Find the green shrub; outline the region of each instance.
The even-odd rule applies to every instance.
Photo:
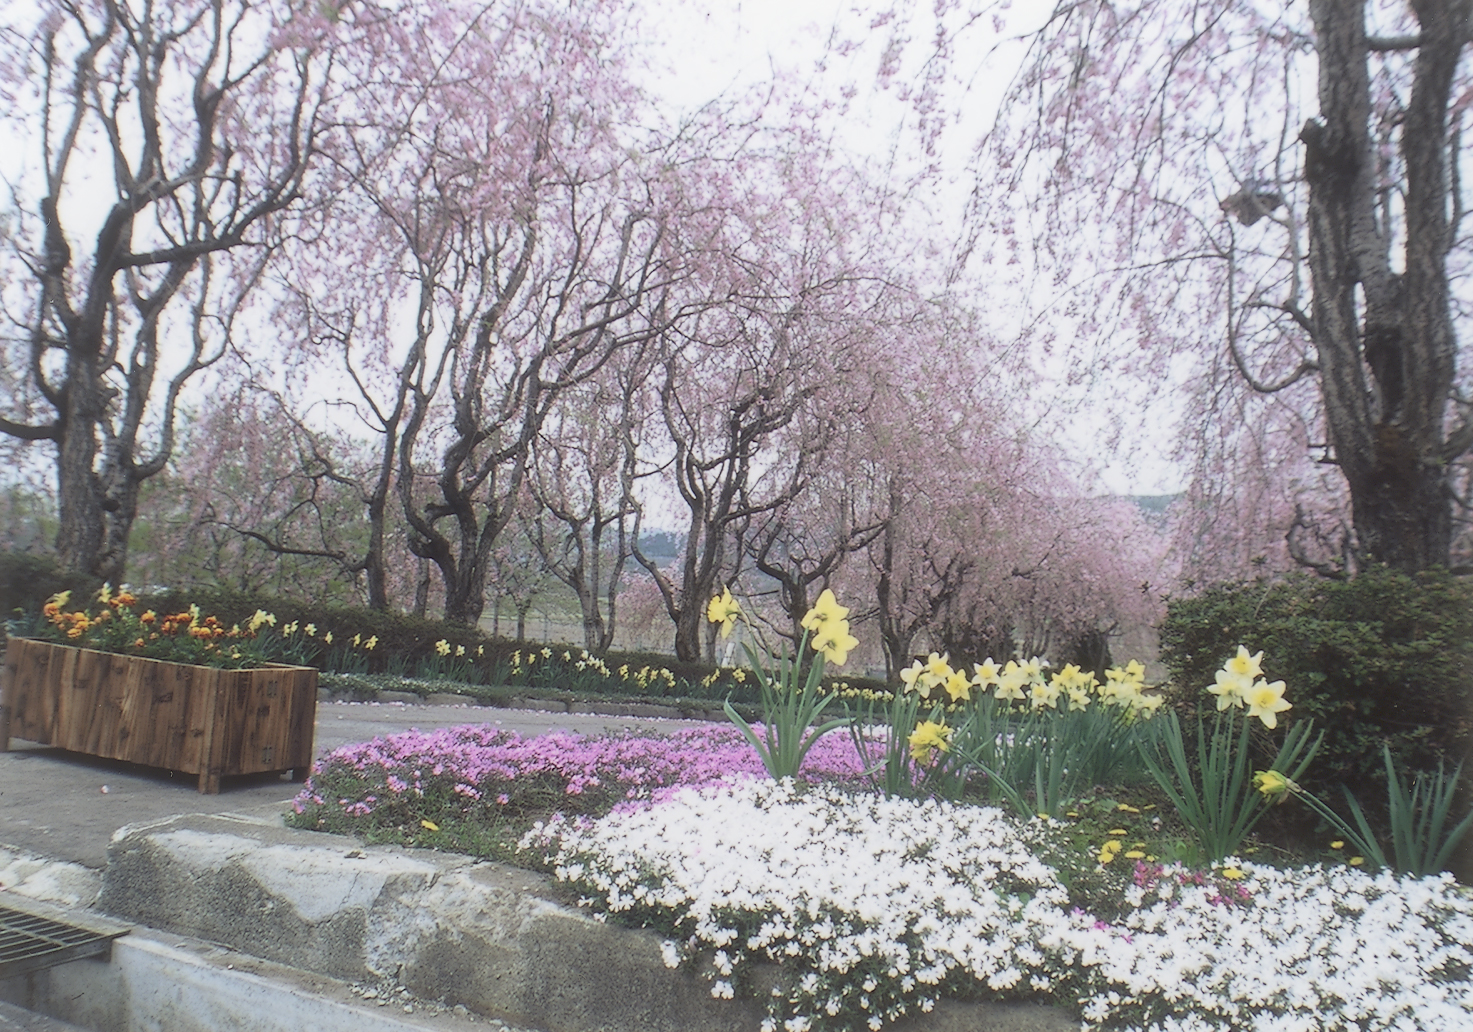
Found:
[[[1213,683],[1214,671],[1242,644],[1264,653],[1264,670],[1287,683],[1286,697],[1294,706],[1285,719],[1313,718],[1326,740],[1306,780],[1319,790],[1344,785],[1364,795],[1385,796],[1383,741],[1401,770],[1435,770],[1441,760],[1454,766],[1466,759],[1473,744],[1473,585],[1439,570],[1411,575],[1376,567],[1347,582],[1303,577],[1214,586],[1196,597],[1171,601],[1161,631],[1162,655],[1185,709],[1201,698],[1201,687]]]
[[[18,552],[0,552],[0,621],[16,620],[27,627],[39,618],[41,608],[50,597],[63,591],[71,591],[79,598],[91,595],[101,587],[101,582],[88,576],[66,571],[53,556]]]

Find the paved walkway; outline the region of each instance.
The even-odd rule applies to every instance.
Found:
[[[281,815],[300,787],[275,775],[225,778],[219,795],[200,795],[196,790],[196,777],[95,758],[12,739],[12,751],[0,753],[0,844],[28,854],[74,862],[98,870],[104,866],[108,844],[117,828],[183,813],[232,813],[260,818]],[[696,722],[642,717],[556,713],[459,705],[423,705],[319,702],[314,746],[317,757],[342,745],[411,728],[430,729],[469,723],[491,723],[531,736],[556,728],[589,734],[625,728],[664,728],[695,726]]]

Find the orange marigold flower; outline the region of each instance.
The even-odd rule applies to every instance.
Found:
[[[75,639],[80,638],[83,632],[82,627],[74,626],[67,631],[68,637]]]

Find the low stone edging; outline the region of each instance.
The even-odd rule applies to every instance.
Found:
[[[756,1032],[763,1010],[755,1000],[716,1001],[703,978],[664,966],[658,934],[604,923],[569,905],[557,885],[538,873],[434,851],[362,845],[352,838],[300,831],[226,815],[184,815],[118,830],[109,849],[98,909],[117,918],[215,942],[273,962],[350,981],[392,979],[424,998],[463,1004],[475,1011],[553,1032]],[[1074,1032],[1079,1021],[1059,1007],[946,1001],[931,1012],[890,1026],[899,1032]],[[778,984],[780,968],[766,973]]]

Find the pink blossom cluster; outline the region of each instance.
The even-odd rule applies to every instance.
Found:
[[[292,806],[297,813],[332,800],[349,816],[369,817],[379,804],[399,803],[429,795],[466,806],[489,799],[502,806],[527,797],[528,789],[569,798],[592,795],[628,806],[656,802],[684,786],[703,786],[730,777],[764,777],[762,761],[734,726],[717,724],[658,735],[627,733],[594,737],[560,731],[528,738],[484,723],[423,732],[415,729],[339,748],[322,759]],[[864,765],[848,735],[831,733],[818,740],[806,757],[801,776],[808,781],[861,782]],[[345,784],[358,788],[345,796]],[[564,801],[580,810],[573,798]]]

